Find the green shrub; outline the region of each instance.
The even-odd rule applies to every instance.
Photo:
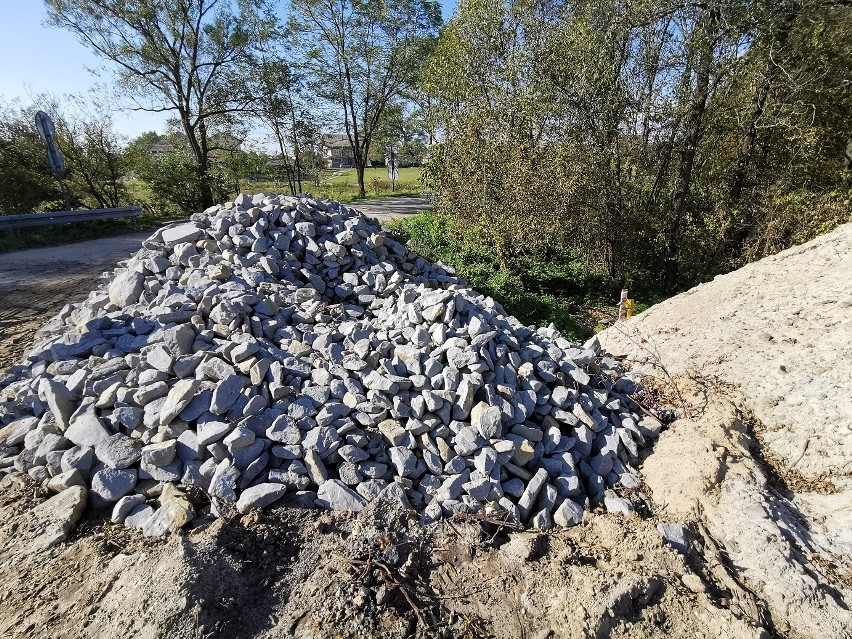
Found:
[[[443,263],[450,266],[475,289],[494,298],[510,313],[527,325],[546,326],[552,323],[571,340],[580,341],[593,333],[601,314],[612,314],[611,304],[618,298],[619,285],[606,277],[592,273],[583,265],[575,251],[565,249],[536,255],[526,254],[517,257],[502,268],[498,256],[483,240],[476,228],[459,229],[450,217],[431,212],[393,222],[389,226],[406,240],[411,248],[430,261]]]

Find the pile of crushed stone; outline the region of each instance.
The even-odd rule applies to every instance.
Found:
[[[649,445],[661,427],[630,399],[637,386],[593,340],[583,346],[571,345],[555,328],[526,328],[491,299],[471,290],[447,267],[424,260],[363,215],[336,202],[284,196],[244,195],[192,217],[190,222],[161,229],[151,236],[108,284],[77,305],[68,305],[41,332],[25,360],[0,381],[0,471],[26,473],[58,495],[45,502],[46,517],[58,511],[78,517],[84,507],[112,508],[112,519],[153,536],[179,529],[198,514],[243,513],[272,504],[287,493],[306,506],[358,510],[376,498],[416,509],[427,522],[460,512],[485,514],[543,529],[580,523],[585,509],[603,503],[611,511],[629,511],[643,498],[635,468],[641,447]]]

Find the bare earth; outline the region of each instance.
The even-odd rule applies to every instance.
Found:
[[[606,350],[626,356],[678,404],[682,392],[698,393],[705,412],[677,421],[662,437],[643,469],[656,501],[669,515],[702,520],[724,549],[741,579],[762,598],[778,629],[792,637],[852,637],[852,353],[852,225],[845,225],[826,235],[750,265],[663,302],[631,320],[607,330],[600,339]],[[690,379],[685,391],[676,389],[671,380]]]
[[[652,498],[649,511],[627,515],[590,512],[580,526],[548,533],[499,531],[492,523],[462,516],[424,528],[413,513],[384,510],[375,504],[358,514],[318,512],[286,503],[265,512],[214,520],[200,516],[184,534],[153,540],[107,521],[103,513],[88,512],[67,541],[43,551],[32,511],[47,495],[27,476],[7,476],[0,484],[0,637],[263,637],[433,637],[723,639],[843,639],[852,637],[852,521],[850,491],[852,365],[849,350],[852,225],[751,266],[661,304],[601,335],[608,349],[628,355],[654,392],[656,406],[668,405],[679,412],[642,465],[643,492]],[[690,549],[684,556],[662,540],[656,525],[672,521],[686,526]],[[0,287],[9,272],[0,265]]]

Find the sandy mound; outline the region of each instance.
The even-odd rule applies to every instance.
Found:
[[[852,623],[852,457],[852,232],[849,224],[827,235],[701,285],[603,333],[602,346],[616,355],[625,355],[659,387],[687,418],[672,425],[642,469],[657,504],[668,514],[701,519],[729,557],[733,573],[766,602],[767,612],[779,632],[793,636],[849,636]]]

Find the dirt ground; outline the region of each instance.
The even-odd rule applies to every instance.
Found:
[[[712,569],[704,563],[701,537],[695,534],[693,550],[685,557],[662,542],[653,518],[592,513],[581,526],[549,534],[501,531],[490,524],[463,517],[423,528],[413,513],[372,507],[355,515],[283,507],[228,520],[197,520],[192,531],[163,540],[150,540],[91,513],[69,541],[48,551],[30,552],[29,511],[42,497],[27,478],[7,478],[0,489],[1,524],[0,574],[4,584],[0,614],[0,637],[172,637],[177,639],[207,637],[472,637],[531,638],[640,637],[763,638],[771,636],[755,625],[727,585],[715,583]]]
[[[664,434],[642,471],[663,514],[702,520],[721,546],[742,581],[762,600],[778,631],[785,636],[852,637],[852,351],[852,225],[846,225],[812,241],[747,266],[670,299],[600,335],[605,349],[624,357],[687,416],[696,404],[705,406],[705,416],[679,420]]]

